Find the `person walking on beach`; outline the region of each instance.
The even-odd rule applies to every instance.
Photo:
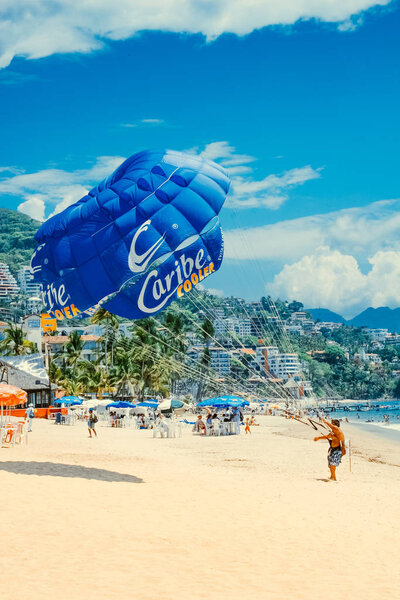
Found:
[[[97,433],[95,428],[96,422],[97,424],[98,419],[95,413],[94,412],[93,408],[90,408],[87,423],[88,425],[89,437],[92,438],[92,432],[94,433],[95,437],[97,437]]]
[[[250,426],[250,422],[248,416],[245,421],[245,434],[249,433],[250,435],[251,433]]]
[[[33,403],[29,404],[25,412],[27,425],[27,431],[30,432],[32,431],[32,424],[33,420],[35,417],[35,413]]]
[[[330,480],[336,481],[336,467],[340,464],[342,457],[346,454],[345,441],[344,435],[340,428],[340,421],[334,418],[331,423],[323,418],[320,419],[332,430],[327,435],[323,436],[315,437],[314,442],[323,439],[327,439],[329,443],[328,458],[328,464],[330,471]]]

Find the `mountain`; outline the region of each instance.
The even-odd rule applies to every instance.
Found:
[[[400,333],[400,308],[392,309],[387,307],[374,308],[370,307],[349,321],[348,324],[355,327],[360,327],[365,326],[371,328],[383,328],[387,329],[391,332],[395,332]]]
[[[11,271],[15,275],[19,268],[23,265],[29,264],[31,256],[37,244],[33,238],[41,223],[24,214],[11,209],[0,208],[0,261],[9,265]]]
[[[312,308],[306,309],[312,316],[314,320],[318,319],[323,322],[346,323],[346,320],[340,315],[328,309],[322,308]]]

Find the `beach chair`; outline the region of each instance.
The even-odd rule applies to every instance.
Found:
[[[214,420],[213,425],[213,435],[218,436],[222,435],[221,434],[221,425],[220,421],[216,420]]]
[[[4,432],[2,436],[2,447],[10,447],[15,445],[16,433],[16,426],[13,424],[8,424],[3,428]]]
[[[15,443],[18,444],[22,445],[22,444],[27,442],[28,437],[27,436],[28,425],[27,421],[19,421],[16,428],[15,435]]]

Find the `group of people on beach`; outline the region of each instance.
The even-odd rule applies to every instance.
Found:
[[[219,414],[208,409],[207,415],[203,418],[201,414],[197,415],[197,420],[194,425],[193,430],[196,433],[200,433],[206,435],[213,435],[217,424],[219,425],[221,421],[224,422],[233,422],[235,425],[235,433],[240,435],[240,425],[244,423],[245,428],[244,430],[245,434],[251,434],[251,426],[258,425],[254,416],[254,415],[244,418],[242,410],[240,408],[236,408],[232,411]]]
[[[336,468],[340,465],[342,458],[346,453],[345,438],[340,426],[340,421],[333,418],[331,422],[320,416],[320,421],[329,428],[328,434],[314,437],[314,441],[325,440],[329,441],[328,460],[328,464],[330,472],[330,476],[329,480],[336,481]],[[227,421],[234,422],[236,426],[236,434],[240,434],[240,424],[244,421],[243,411],[238,407],[231,411],[220,414],[209,409],[203,421],[203,415],[199,414],[193,428],[193,432],[212,435],[216,421]],[[98,418],[93,408],[90,408],[87,417],[87,422],[89,437],[97,437],[96,425]],[[32,431],[32,423],[35,416],[33,405],[31,403],[26,410],[26,418],[28,425],[28,431]],[[257,425],[254,415],[246,418],[244,422],[245,428],[245,434],[251,434],[251,426]],[[140,419],[141,415],[138,415],[138,428],[144,427],[144,423]],[[161,426],[161,419],[158,414],[156,421]]]

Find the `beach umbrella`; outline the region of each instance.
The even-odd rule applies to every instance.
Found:
[[[21,404],[25,404],[27,400],[27,392],[18,387],[7,384],[0,383],[0,394],[1,416],[1,423],[3,420],[3,412],[4,406],[8,407],[12,407]]]
[[[246,406],[250,405],[246,400],[235,397],[225,396],[220,397],[206,400],[205,400],[197,404],[197,407],[201,408],[204,407],[225,408],[229,407],[234,408]]]
[[[27,400],[27,392],[15,386],[1,383],[0,386],[0,403],[4,406],[12,407],[21,404],[25,404]]]
[[[129,402],[123,401],[115,401],[117,402],[113,402],[106,405],[106,409],[113,408],[132,408],[136,407],[136,405]]]
[[[207,399],[200,402],[195,406],[199,408],[208,407],[214,407],[221,406],[221,402],[219,399],[215,398],[210,398],[212,399]]]
[[[158,410],[162,411],[166,411],[178,409],[184,407],[184,402],[178,400],[172,399],[174,400],[168,399],[167,399],[158,405]]]
[[[81,405],[83,401],[78,397],[76,396],[67,396],[60,398],[53,401],[53,405],[60,405],[64,404],[66,406],[72,406]]]
[[[158,405],[158,403],[157,401],[147,400],[148,401],[139,402],[136,406],[136,408],[148,408],[157,409]]]
[[[246,400],[238,396],[224,395],[226,396],[219,396],[218,399],[229,402],[229,403],[233,403],[228,405],[232,406],[248,406],[249,404],[250,403]]]

